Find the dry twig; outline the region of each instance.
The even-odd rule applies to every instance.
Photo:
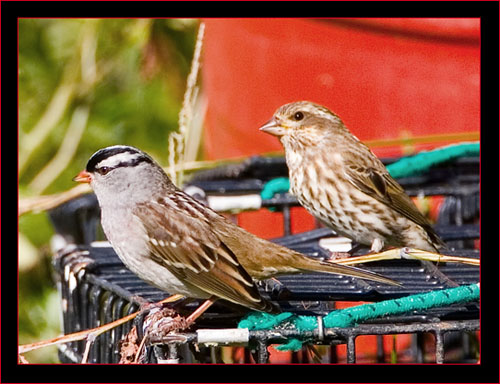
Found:
[[[56,345],[71,342],[85,340],[93,342],[97,336],[129,321],[134,319],[141,311],[136,312],[131,314],[107,324],[94,328],[66,335],[62,335],[52,339],[19,346],[18,351],[18,355],[37,349],[53,345]],[[160,303],[171,303],[180,300],[183,296],[181,295],[175,294],[159,302]],[[90,348],[89,344],[88,348]]]
[[[91,193],[91,187],[87,184],[80,184],[67,191],[56,194],[36,197],[24,198],[19,200],[18,215],[20,216],[29,212],[37,213],[43,211],[52,209],[68,201],[87,193]]]
[[[184,163],[184,152],[186,143],[188,139],[190,128],[193,122],[194,112],[194,106],[198,93],[198,89],[196,86],[200,64],[200,60],[205,24],[200,22],[194,54],[192,61],[190,73],[187,80],[187,87],[184,95],[183,104],[179,116],[179,131],[170,133],[168,145],[169,153],[169,159],[168,174],[172,181],[177,185],[182,185],[183,173],[182,167],[176,170],[176,165]]]

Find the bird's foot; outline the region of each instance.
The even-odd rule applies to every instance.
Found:
[[[341,259],[345,259],[352,256],[349,252],[330,252],[330,254],[327,260],[325,261],[332,261]]]
[[[164,343],[171,340],[175,336],[175,332],[185,329],[189,327],[188,321],[171,308],[165,307],[163,303],[146,303],[145,309],[141,311],[134,321],[134,326],[120,345],[121,357],[120,363],[138,363],[142,361],[146,355],[145,350],[146,343],[149,344]]]
[[[270,295],[272,300],[285,300],[289,297],[291,293],[289,289],[281,282],[277,278],[272,277],[264,280],[259,280],[255,281],[257,286],[261,288]]]
[[[384,248],[384,241],[378,238],[375,238],[372,242],[371,247],[370,249],[371,253],[377,253],[383,250]]]
[[[158,340],[159,341],[167,337],[170,333],[186,329],[191,325],[188,319],[184,318],[171,308],[166,307],[155,311],[154,310],[145,318],[144,327],[147,327],[147,336],[150,340],[154,341]]]

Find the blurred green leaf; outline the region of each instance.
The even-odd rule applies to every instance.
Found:
[[[71,188],[74,184],[71,179],[84,167],[90,155],[102,147],[118,144],[134,145],[150,153],[165,165],[168,157],[167,142],[169,133],[177,129],[179,112],[195,43],[198,19],[19,19],[19,123],[20,153],[23,148],[23,141],[43,116],[57,89],[68,77],[77,83],[76,91],[71,94],[60,119],[51,129],[45,140],[39,143],[27,161],[25,169],[20,176],[19,185],[21,197],[35,194],[28,186],[59,150],[75,109],[81,105],[88,105],[90,113],[87,125],[72,161],[54,179],[44,193],[57,193]],[[59,322],[59,302],[51,276],[50,261],[48,252],[50,239],[54,232],[46,213],[23,215],[19,220],[19,230],[38,250],[37,264],[19,274],[19,288],[20,301],[19,314],[20,344],[53,337],[60,333]],[[45,349],[31,353],[27,360],[31,362],[57,362],[56,350],[52,348],[52,352],[47,354]],[[81,68],[89,62],[95,67],[96,83],[86,83]],[[86,45],[95,41],[95,55]],[[90,53],[86,61],[82,60],[82,52]]]

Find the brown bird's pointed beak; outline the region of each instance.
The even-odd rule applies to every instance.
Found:
[[[74,181],[82,183],[90,183],[91,179],[91,174],[88,172],[84,170],[82,170],[78,175],[73,178],[73,182]]]
[[[264,132],[278,137],[283,136],[286,132],[286,128],[281,125],[275,118],[273,118],[259,128],[259,130]]]

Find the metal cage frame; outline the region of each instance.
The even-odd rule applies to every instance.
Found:
[[[324,362],[339,362],[334,346],[346,343],[346,363],[356,363],[356,338],[365,335],[377,335],[376,362],[386,362],[381,335],[412,334],[412,362],[426,362],[423,335],[429,333],[434,335],[434,363],[445,363],[447,345],[458,335],[463,350],[459,362],[476,362],[475,348],[470,347],[479,328],[479,302],[473,303],[385,318],[346,328],[322,328],[309,332],[301,332],[285,327],[268,331],[234,330],[245,309],[215,303],[196,323],[196,329],[172,333],[167,337],[152,338],[143,362],[158,363],[218,362],[213,345],[246,345],[246,362],[265,363],[269,361],[269,345],[283,343],[290,338],[299,338],[313,344],[330,346],[330,352]],[[96,327],[137,311],[143,301],[157,302],[165,297],[166,293],[148,285],[127,270],[110,247],[95,243],[99,213],[95,196],[87,195],[57,208],[50,213],[56,232],[66,240],[65,245],[58,250],[54,259],[55,272],[62,301],[64,334]],[[324,315],[333,309],[332,301],[376,301],[449,287],[447,278],[461,285],[479,282],[478,267],[446,264],[436,265],[407,260],[396,260],[365,264],[364,268],[403,282],[404,289],[340,276],[323,274],[304,274],[279,277],[280,283],[266,281],[259,285],[262,294],[279,302],[283,309],[300,314]],[[410,195],[443,195],[447,197],[441,210],[436,229],[445,241],[455,249],[447,254],[479,258],[479,251],[473,248],[473,240],[479,239],[479,227],[474,221],[479,213],[478,158],[463,158],[432,169],[426,175],[398,180]],[[255,157],[243,163],[199,173],[188,183],[200,188],[207,194],[255,193],[261,189],[266,180],[283,174],[286,169],[283,159]],[[294,197],[285,193],[268,200],[263,200],[261,205],[277,207],[284,215],[285,236],[274,241],[314,257],[325,257],[325,250],[318,245],[319,238],[334,235],[330,229],[322,228],[296,235],[289,235],[290,207],[298,204]],[[134,321],[120,326],[98,337],[91,346],[88,362],[101,363],[117,363],[119,359],[119,343],[135,324],[141,334],[145,317],[140,316]],[[80,362],[85,346],[83,342],[73,342],[61,346],[58,351],[62,362]],[[181,310],[190,311],[198,304],[186,303]],[[232,341],[226,339],[230,329],[236,335]]]

